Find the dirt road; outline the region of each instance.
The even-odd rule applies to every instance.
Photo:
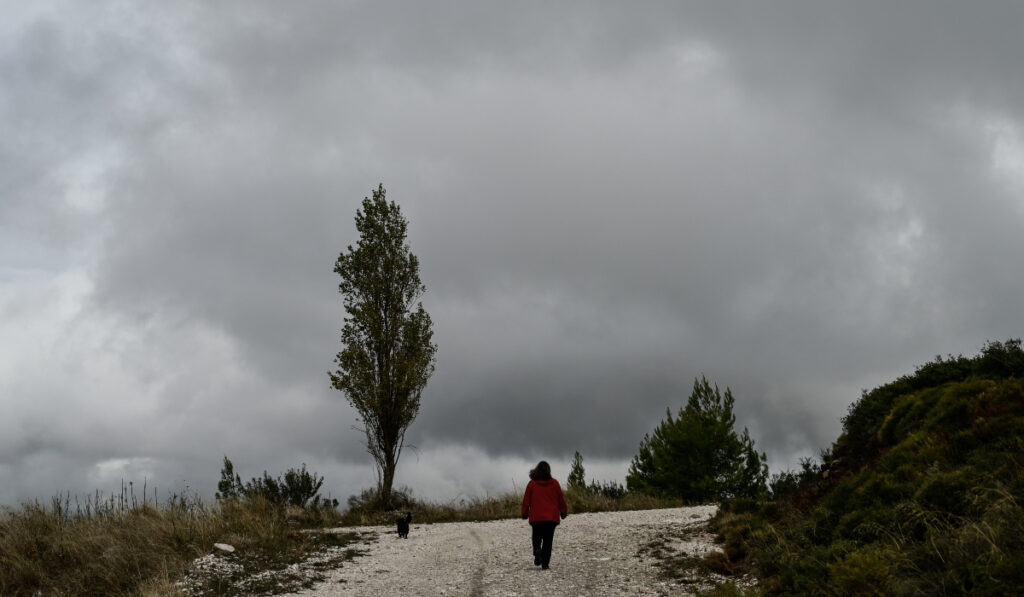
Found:
[[[715,548],[708,533],[700,531],[716,509],[715,505],[661,510],[570,515],[556,530],[550,571],[534,565],[527,522],[514,520],[473,523],[413,524],[408,539],[399,539],[393,527],[364,527],[350,530],[362,530],[368,539],[359,547],[365,554],[329,573],[326,581],[297,595],[325,597],[348,596],[372,597],[395,596],[472,596],[522,597],[536,595],[592,596],[603,595],[690,595],[693,585],[661,581],[654,558],[640,554],[653,539],[672,536],[667,548],[698,557]]]

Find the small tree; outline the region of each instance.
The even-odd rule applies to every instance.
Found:
[[[239,475],[234,472],[233,464],[225,454],[221,474],[221,478],[218,484],[218,490],[215,496],[217,500],[225,500],[238,499],[244,490],[244,486]]]
[[[300,469],[290,469],[285,472],[281,486],[282,493],[288,504],[302,508],[310,507],[317,508],[320,501],[319,492],[324,482],[323,476],[319,476],[314,472],[307,471],[305,462]]]
[[[739,436],[733,428],[735,421],[733,411],[734,399],[729,388],[723,394],[703,377],[694,381],[694,388],[685,407],[674,417],[668,409],[665,418],[651,434],[646,434],[626,476],[628,490],[664,497],[675,497],[694,502],[699,502],[730,497],[755,497],[766,492],[767,470],[765,454],[757,452],[747,429]]]
[[[436,345],[432,343],[432,322],[419,299],[426,290],[419,277],[418,260],[406,243],[407,223],[396,204],[386,200],[384,185],[380,185],[371,198],[365,198],[354,219],[360,237],[355,249],[351,245],[337,259],[334,271],[342,278],[339,287],[347,314],[341,336],[344,347],[335,360],[338,369],[330,375],[333,387],[344,392],[358,414],[366,436],[367,450],[374,458],[378,475],[378,490],[382,507],[389,508],[396,466],[404,445],[405,431],[418,414],[421,394],[434,369]]]
[[[585,471],[583,465],[583,460],[580,453],[576,450],[571,466],[567,481],[568,488],[578,491],[585,491],[587,488],[585,481]]]

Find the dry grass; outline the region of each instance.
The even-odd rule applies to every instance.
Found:
[[[292,579],[286,574],[269,580],[266,587],[252,584],[257,572],[281,570],[314,554],[329,553],[331,566],[356,555],[344,547],[355,538],[352,534],[308,533],[299,529],[374,524],[393,524],[396,513],[376,510],[368,503],[340,515],[334,508],[315,511],[283,508],[261,499],[233,500],[210,504],[187,491],[159,503],[145,495],[140,503],[127,485],[120,494],[103,499],[98,494],[84,499],[67,496],[52,499],[49,504],[34,502],[0,510],[0,595],[92,596],[97,595],[237,595],[243,585],[248,594],[267,594],[286,589],[294,590],[309,582],[309,577]],[[413,512],[416,523],[499,520],[519,517],[522,495],[517,491],[495,496],[459,499],[444,503],[431,503],[407,498],[399,507]],[[633,494],[615,498],[588,491],[566,492],[570,513],[665,508],[683,504]],[[196,558],[212,553],[214,542],[234,545],[236,553],[224,558],[234,572],[224,576],[195,579],[189,572]],[[181,581],[189,574],[186,592]]]
[[[636,493],[627,493],[621,497],[611,497],[595,492],[586,490],[580,491],[570,491],[566,491],[566,498],[570,512],[598,512],[644,510],[649,510],[680,507],[690,505],[681,500],[673,499],[658,498]]]
[[[0,595],[88,595],[175,594],[174,580],[182,578],[194,559],[210,552],[215,542],[231,543],[243,553],[273,554],[279,559],[295,560],[318,546],[303,534],[295,532],[296,525],[286,511],[259,500],[208,505],[193,494],[175,495],[161,505],[145,499],[140,503],[124,490],[121,495],[105,499],[93,495],[84,502],[70,497],[54,498],[49,505],[33,502],[0,511]],[[308,514],[310,524],[338,524],[337,513]]]
[[[515,491],[494,496],[460,498],[444,503],[435,503],[419,500],[403,495],[396,505],[396,511],[381,511],[374,508],[372,503],[354,504],[342,517],[342,523],[347,526],[366,525],[389,525],[395,522],[396,512],[412,511],[416,523],[467,522],[518,518],[521,512],[522,494]],[[566,490],[565,496],[570,513],[640,510],[680,507],[685,504],[677,500],[667,500],[636,494],[630,494],[617,498],[608,497],[595,492]]]

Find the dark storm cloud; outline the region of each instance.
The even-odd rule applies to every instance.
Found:
[[[339,494],[372,480],[351,411],[327,380],[343,317],[333,262],[356,239],[352,218],[361,198],[382,181],[406,214],[439,344],[438,367],[409,436],[424,458],[402,470],[431,491],[463,491],[478,481],[450,479],[438,462],[448,458],[494,483],[538,457],[563,459],[578,449],[608,470],[630,459],[642,435],[685,399],[700,374],[735,392],[739,419],[780,467],[829,444],[859,390],[890,380],[938,353],[973,353],[985,340],[1019,336],[1024,174],[1023,89],[1014,60],[1022,52],[1016,3],[930,3],[927,8],[881,3],[717,3],[403,4],[358,2],[242,5],[62,6],[23,13],[4,30],[2,112],[2,230],[33,228],[0,248],[12,274],[0,270],[0,301],[26,316],[5,319],[4,333],[37,338],[0,376],[8,395],[19,396],[0,444],[0,474],[7,480],[44,470],[22,487],[49,492],[62,476],[77,488],[134,472],[210,486],[225,452],[253,474],[306,462],[337,475]],[[79,384],[47,375],[46,361],[56,361]]]

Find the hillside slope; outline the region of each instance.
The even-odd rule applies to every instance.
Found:
[[[724,506],[716,524],[726,542],[726,553],[736,562],[755,569],[767,594],[922,595],[1017,595],[1024,587],[1024,353],[1019,340],[988,344],[978,357],[938,358],[909,375],[864,394],[850,409],[841,435],[818,462],[804,461],[802,470],[777,476],[772,483],[773,501],[766,503],[736,502]]]

